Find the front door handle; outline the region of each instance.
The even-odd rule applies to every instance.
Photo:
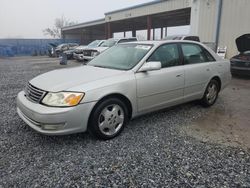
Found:
[[[183,74],[180,74],[176,75],[176,77],[181,77],[182,75]]]

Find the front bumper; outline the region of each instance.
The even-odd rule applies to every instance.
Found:
[[[62,135],[75,133],[82,132],[87,131],[88,119],[93,108],[96,102],[86,103],[80,104],[74,107],[59,108],[57,107],[50,107],[29,101],[25,96],[24,90],[17,95],[17,110],[18,114],[23,121],[27,123],[31,128],[43,134],[50,135]]]
[[[231,66],[231,71],[232,75],[246,76],[250,76],[250,68],[244,67],[239,67]]]
[[[92,56],[83,56],[84,61],[85,60],[89,60],[87,61],[94,59],[94,57]]]
[[[73,56],[73,58],[79,61],[84,61],[83,54],[78,54],[74,53]]]

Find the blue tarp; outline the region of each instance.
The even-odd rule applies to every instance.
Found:
[[[49,47],[50,49],[49,43],[53,43],[58,45],[58,44],[71,42],[74,43],[80,43],[80,40],[62,39],[0,39],[0,57],[22,56],[29,55],[46,55],[48,52]]]

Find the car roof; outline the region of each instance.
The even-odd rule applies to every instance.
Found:
[[[125,39],[137,39],[137,37],[126,37],[122,38],[110,38],[106,40],[113,40],[117,41]]]
[[[128,43],[141,44],[156,45],[166,44],[167,43],[191,43],[198,44],[202,45],[202,43],[194,41],[184,40],[154,40],[150,41],[138,41],[130,42]]]

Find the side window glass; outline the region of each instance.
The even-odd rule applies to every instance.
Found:
[[[121,39],[121,40],[117,42],[119,43],[123,43],[127,42],[127,39]]]
[[[204,53],[206,57],[209,62],[216,61],[212,55],[206,50],[204,48]]]
[[[157,61],[161,62],[162,66],[162,68],[168,67],[175,66],[179,65],[179,54],[177,44],[168,44],[166,45],[160,46],[150,57],[148,60],[148,62],[153,61]]]
[[[127,39],[127,42],[131,42],[136,41],[138,40],[134,38],[129,38],[131,39]]]
[[[182,49],[184,58],[184,63],[187,64],[193,64],[207,62],[207,60],[205,56],[204,55],[203,49],[199,46],[195,44],[183,44],[181,45]]]

